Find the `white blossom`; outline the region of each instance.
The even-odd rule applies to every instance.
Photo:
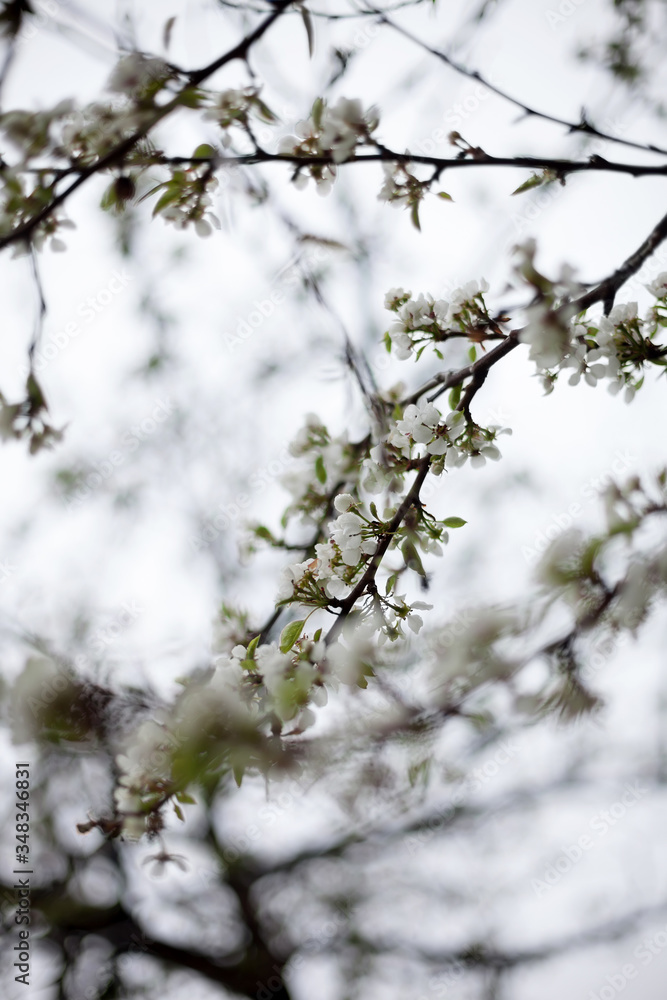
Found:
[[[334,500],[334,506],[337,511],[342,512],[347,512],[355,502],[355,498],[350,494],[339,494]]]
[[[646,285],[646,288],[654,295],[659,298],[667,296],[667,270],[659,274],[653,281]]]
[[[397,428],[403,435],[410,435],[415,443],[426,443],[433,438],[435,428],[438,424],[441,415],[437,408],[431,403],[425,401],[418,404],[411,404],[406,407],[402,420],[397,421]]]

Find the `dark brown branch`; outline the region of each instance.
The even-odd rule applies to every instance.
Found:
[[[473,363],[457,371],[451,371],[439,373],[430,379],[417,390],[402,400],[400,405],[405,406],[415,402],[432,389],[438,390],[429,398],[429,402],[433,401],[445,391],[460,384],[468,378],[472,378],[476,386],[475,391],[482,385],[491,367],[519,345],[518,335],[519,331],[512,331],[505,340]],[[474,393],[467,400],[468,406]]]
[[[417,475],[410,489],[401,503],[386,532],[379,542],[377,549],[369,563],[362,577],[349,595],[342,603],[338,618],[327,634],[326,640],[327,646],[336,639],[343,627],[344,623],[357,601],[375,580],[375,576],[383,558],[403,520],[411,507],[419,503],[419,493],[430,467],[431,457],[427,455],[419,461]]]
[[[54,197],[52,201],[35,215],[20,225],[10,233],[0,239],[0,250],[13,243],[25,239],[81,186],[90,177],[112,166],[116,165],[161,121],[181,106],[181,102],[184,92],[199,84],[223,66],[232,61],[240,59],[246,59],[251,46],[261,37],[283,12],[293,0],[279,0],[274,5],[276,9],[252,32],[246,36],[234,47],[204,68],[189,73],[187,85],[170,101],[161,108],[156,109],[150,120],[98,161],[81,171],[70,185]]]
[[[610,311],[616,294],[623,284],[642,267],[644,263],[667,237],[667,213],[655,227],[646,239],[634,253],[630,255],[622,265],[608,277],[573,302],[579,312],[585,310],[591,305],[599,301],[603,301],[606,314]]]
[[[336,163],[330,154],[303,156],[287,153],[273,153],[260,149],[251,153],[234,156],[219,156],[215,161],[218,167],[233,167],[282,162],[300,167],[332,165],[338,167],[367,162],[433,165],[436,170],[432,180],[436,180],[446,170],[472,167],[489,166],[551,170],[561,177],[580,172],[608,172],[626,174],[636,177],[647,176],[667,176],[667,165],[648,165],[611,161],[599,156],[594,156],[584,160],[532,156],[498,157],[479,151],[473,156],[446,158],[407,152],[401,154],[383,146],[374,153],[363,153],[355,155],[342,163]],[[167,156],[146,160],[145,166],[157,163],[176,165],[205,163],[211,161],[209,157]]]
[[[667,213],[654,228],[638,249],[631,254],[622,265],[609,276],[573,301],[567,308],[571,311],[573,305],[577,313],[584,311],[597,302],[603,302],[606,314],[610,311],[615,295],[625,282],[640,270],[644,263],[667,237]],[[448,389],[460,384],[467,378],[473,378],[474,392],[465,398],[468,406],[474,394],[483,382],[490,367],[520,344],[518,337],[521,330],[513,330],[507,339],[477,361],[457,371],[449,371],[438,373],[400,402],[402,406],[414,403],[433,388],[438,390],[428,398],[431,402]]]

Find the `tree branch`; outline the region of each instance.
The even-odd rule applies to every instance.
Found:
[[[111,166],[117,165],[127,153],[159,123],[180,106],[184,93],[199,84],[227,63],[239,59],[246,59],[250,48],[280,16],[293,0],[278,0],[274,5],[276,9],[252,32],[226,53],[202,69],[190,72],[188,76],[188,82],[174,98],[162,107],[157,109],[147,122],[95,163],[83,169],[72,183],[52,199],[50,203],[7,235],[0,239],[0,250],[15,242],[25,239],[81,186],[92,176]]]
[[[583,114],[580,122],[576,123],[538,110],[511,95],[492,83],[477,71],[469,69],[440,50],[432,47],[405,29],[387,18],[386,14],[380,11],[375,11],[380,21],[440,60],[456,72],[483,85],[492,92],[521,110],[526,117],[535,117],[567,128],[570,133],[579,133],[647,152],[667,155],[667,149],[650,144],[642,144],[603,132],[588,122]]]

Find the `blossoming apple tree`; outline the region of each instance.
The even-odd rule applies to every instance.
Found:
[[[325,768],[332,741],[350,736],[326,731],[328,707],[348,687],[373,700],[363,739],[378,742],[436,732],[454,719],[475,729],[510,718],[531,723],[553,712],[570,719],[596,711],[600,699],[582,670],[587,642],[636,632],[667,589],[667,544],[642,545],[644,527],[667,513],[667,471],[657,469],[653,481],[613,482],[604,493],[606,529],[592,536],[573,529],[558,539],[538,565],[539,596],[524,606],[487,606],[472,612],[455,638],[425,627],[432,607],[425,599],[430,564],[443,557],[452,531],[467,530],[465,509],[437,519],[422,496],[426,483],[502,460],[502,439],[512,429],[479,420],[486,378],[512,351],[525,352],[547,394],[559,380],[596,387],[630,404],[667,365],[667,271],[648,284],[651,302],[642,313],[623,289],[667,238],[667,214],[613,271],[594,284],[583,285],[566,265],[555,275],[539,270],[535,240],[520,240],[513,251],[514,284],[522,303],[508,307],[480,273],[442,299],[423,288],[386,290],[386,351],[407,366],[428,352],[441,364],[436,374],[410,385],[364,387],[368,416],[367,433],[356,441],[329,428],[311,411],[290,448],[296,466],[283,480],[291,495],[278,532],[259,522],[252,526],[253,544],[284,552],[286,562],[264,621],[250,621],[244,609],[224,604],[216,626],[209,668],[184,677],[181,695],[154,711],[137,705],[111,740],[115,786],[106,813],[79,820],[79,832],[99,831],[111,842],[147,841],[157,846],[156,860],[169,862],[167,815],[181,817],[198,798],[208,802],[228,779],[273,778]],[[573,175],[625,174],[637,179],[664,177],[666,149],[606,133],[585,116],[568,122],[528,105],[403,27],[399,5],[343,12],[417,47],[424,57],[472,79],[530,116],[604,144],[606,156],[496,155],[452,131],[447,155],[435,156],[386,145],[382,137],[383,108],[368,106],[362,95],[308,98],[298,126],[269,152],[257,134],[282,125],[252,67],[255,50],[285,21],[313,47],[330,16],[296,0],[280,0],[248,10],[251,27],[211,63],[192,70],[140,50],[122,52],[104,93],[89,105],[67,100],[35,110],[12,109],[2,112],[0,250],[31,261],[38,290],[42,254],[67,252],[67,232],[78,223],[68,206],[77,189],[104,181],[101,209],[116,217],[137,204],[150,211],[153,226],[170,226],[209,241],[220,224],[215,208],[215,189],[230,172],[274,171],[272,183],[330,194],[340,174],[376,165],[378,200],[406,212],[417,229],[433,198],[450,200],[441,183],[454,172],[522,168],[527,178],[514,193],[565,185]],[[81,677],[67,664],[46,659],[31,664],[24,694],[35,739],[55,732],[70,740],[101,738],[114,714],[114,697]],[[273,975],[279,985],[264,987],[273,996],[289,996],[283,973],[297,947],[270,949],[240,872],[230,862],[227,881],[237,893],[252,942],[220,965],[210,958],[197,959],[205,976],[249,997]],[[3,439],[25,441],[31,453],[58,445],[67,432],[50,413],[33,359],[39,347],[39,328],[30,344],[25,397],[13,402],[0,395],[0,429]],[[417,656],[428,668],[429,684],[406,697],[392,680],[404,667],[410,637],[429,633]],[[180,133],[169,129],[178,112],[193,128],[214,126],[217,140],[176,149]],[[30,4],[5,3],[2,18],[11,47],[34,14]],[[146,951],[168,962],[184,961],[184,951],[143,936]],[[547,666],[539,683],[527,692],[520,676],[536,660]],[[237,68],[238,86],[219,90],[215,74],[227,67]],[[544,623],[555,607],[568,624],[545,640]],[[451,346],[465,343],[468,363],[451,368]],[[484,962],[472,953],[459,959],[471,966]],[[172,18],[165,26],[165,40],[179,27]],[[60,692],[40,701],[35,688]]]

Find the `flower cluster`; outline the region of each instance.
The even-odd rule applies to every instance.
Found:
[[[252,113],[265,122],[273,124],[277,121],[276,117],[259,96],[259,89],[250,87],[242,89],[228,89],[214,95],[209,106],[203,115],[203,119],[214,121],[223,131],[222,144],[226,147],[230,147],[232,140],[227,131],[234,125],[248,131],[250,117]]]
[[[656,342],[656,336],[667,324],[667,272],[660,275],[647,287],[658,299],[643,319],[639,317],[637,302],[616,305],[608,313],[595,320],[582,314],[576,315],[572,298],[582,290],[572,279],[570,270],[566,268],[560,278],[553,282],[537,271],[534,265],[535,241],[529,241],[525,246],[517,248],[520,253],[519,273],[538,293],[536,299],[526,310],[527,321],[518,338],[530,346],[529,359],[535,363],[547,392],[551,391],[560,371],[570,370],[569,385],[576,385],[582,377],[587,384],[594,386],[602,379],[609,380],[608,389],[613,395],[625,388],[625,398],[628,403],[643,382],[643,369],[646,363],[667,366],[667,348]]]
[[[338,484],[352,486],[357,482],[359,473],[358,468],[359,448],[349,442],[345,434],[333,438],[317,414],[310,413],[306,415],[304,426],[289,446],[290,455],[303,460],[281,476],[281,484],[293,497],[292,503],[287,507],[283,520],[284,526],[290,517],[298,514],[303,524],[314,524],[327,512],[332,489]]]
[[[414,460],[422,453],[416,451],[416,446],[424,445],[426,454],[432,457],[431,472],[438,475],[446,468],[460,467],[469,459],[473,467],[482,467],[488,459],[496,461],[502,456],[495,441],[500,434],[511,434],[511,429],[494,425],[484,428],[474,423],[459,410],[452,410],[444,417],[432,403],[422,401],[405,407],[402,417],[393,423],[384,441],[372,447],[362,466],[361,485],[368,493],[377,494],[386,491],[392,482],[401,482],[396,477],[412,467]]]
[[[210,165],[200,164],[184,169],[174,170],[169,180],[159,185],[157,189],[162,189],[162,193],[154,206],[153,215],[159,215],[167,222],[182,230],[192,225],[199,236],[205,237],[211,234],[213,228],[220,229],[219,219],[211,209],[212,199],[210,192],[219,185]]]
[[[341,494],[335,498],[334,507],[339,513],[332,526],[329,539],[315,544],[316,558],[287,566],[283,573],[277,597],[279,602],[298,602],[307,605],[326,607],[334,599],[345,599],[361,575],[365,565],[376,551],[378,535],[382,533],[383,523],[364,512],[359,502],[350,494]]]
[[[412,222],[416,229],[420,230],[419,211],[420,204],[430,187],[430,181],[420,181],[408,168],[407,163],[383,163],[384,181],[378,195],[378,200],[387,202],[394,207],[402,207],[410,209]]]
[[[29,374],[26,384],[26,395],[24,400],[14,404],[8,403],[0,391],[0,441],[25,438],[29,439],[29,450],[32,455],[44,448],[50,448],[63,439],[63,429],[56,429],[47,421],[48,408],[42,391],[34,375]]]
[[[131,52],[120,59],[111,74],[107,82],[107,89],[113,92],[128,96],[136,100],[152,100],[159,91],[163,89],[166,83],[176,75],[174,69],[160,57],[150,57],[138,52]]]
[[[553,309],[544,309],[541,314],[538,306],[530,307],[533,311],[528,327],[521,333],[521,339],[531,344],[530,359],[535,361],[547,391],[551,391],[560,371],[570,370],[569,385],[576,385],[582,377],[587,384],[594,386],[602,379],[609,380],[608,391],[615,395],[623,388],[626,402],[630,401],[643,382],[642,372],[645,364],[650,363],[664,367],[667,362],[667,349],[656,342],[655,337],[659,330],[667,324],[667,289],[663,289],[664,294],[652,308],[644,319],[638,317],[637,302],[615,305],[607,315],[595,320],[579,316],[569,321]]]
[[[81,109],[74,110],[68,115],[53,149],[54,154],[78,166],[88,167],[109,153],[125,140],[129,139],[147,120],[147,112],[132,105],[93,103]],[[130,153],[129,160],[134,157]]]
[[[150,719],[142,723],[129,740],[124,752],[117,756],[116,761],[120,774],[114,794],[116,812],[122,817],[122,834],[130,839],[139,839],[143,833],[151,831],[151,817],[171,794],[173,781],[173,752],[177,743],[166,725]]]
[[[336,173],[335,165],[352,158],[358,146],[373,144],[372,134],[380,123],[376,108],[364,110],[361,101],[342,98],[333,106],[328,106],[325,100],[319,98],[314,102],[309,118],[296,126],[296,135],[283,137],[279,146],[279,153],[306,157],[321,157],[330,156],[333,163],[308,165],[308,173],[315,180],[319,194],[327,194],[331,189]],[[298,166],[293,178],[296,187],[304,187],[308,181],[303,166]]]
[[[429,341],[433,344],[437,356],[442,359],[443,355],[435,345],[453,337],[466,337],[475,343],[500,335],[498,323],[489,313],[483,296],[490,286],[483,278],[480,282],[472,281],[454,291],[448,300],[438,299],[422,294],[413,299],[411,293],[399,288],[391,289],[385,297],[385,307],[397,316],[389,331],[385,334],[385,344],[388,350],[394,350],[399,360],[406,360],[414,353],[418,359]]]

